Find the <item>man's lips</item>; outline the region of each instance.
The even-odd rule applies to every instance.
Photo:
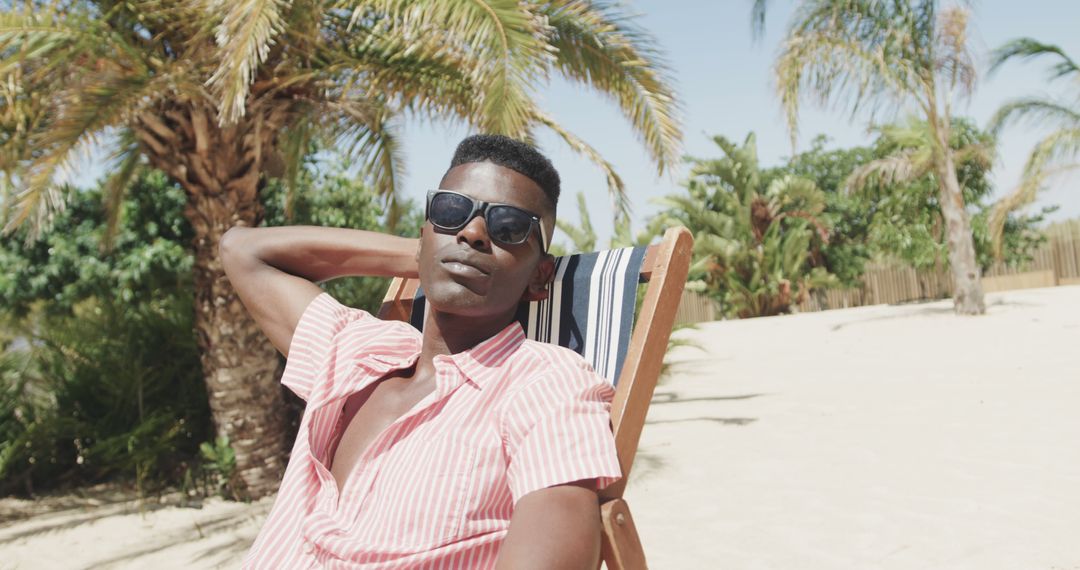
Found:
[[[492,271],[484,264],[468,254],[462,253],[454,253],[443,258],[441,262],[446,269],[453,273],[477,276],[488,276]]]

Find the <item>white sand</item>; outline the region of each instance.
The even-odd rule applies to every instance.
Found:
[[[681,350],[673,355],[683,368],[658,389],[642,439],[636,473],[626,493],[653,568],[820,569],[849,568],[1080,569],[1080,286],[989,294],[988,316],[961,318],[951,314],[951,302],[890,307],[882,306],[764,319],[706,324],[692,334],[708,351]]]
[[[107,569],[118,568],[146,570],[221,568],[239,568],[243,557],[256,535],[272,504],[272,498],[248,504],[211,499],[202,504],[201,508],[176,506],[182,502],[179,493],[167,496],[164,503],[133,500],[131,492],[106,488],[89,490],[88,497],[51,497],[35,502],[6,499],[0,501],[0,520],[10,521],[0,524],[0,570],[17,569]],[[32,517],[11,522],[12,518],[24,512],[35,513]]]
[[[679,364],[675,374],[658,388],[627,495],[653,569],[714,568],[749,569],[927,568],[1080,570],[1080,286],[989,294],[989,315],[978,318],[953,317],[950,302],[889,307],[882,306],[763,319],[709,323],[690,333],[706,350],[680,349],[671,358]],[[267,500],[251,505],[209,501],[200,509],[156,505],[140,514],[137,506],[105,491],[91,500],[63,497],[31,504],[2,500],[0,503],[0,568],[235,568],[270,507]],[[43,513],[17,520],[18,510]]]

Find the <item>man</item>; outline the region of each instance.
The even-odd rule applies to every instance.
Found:
[[[463,140],[438,188],[428,194],[425,223],[419,241],[357,230],[301,227],[231,229],[221,242],[221,255],[229,278],[248,310],[288,361],[282,382],[308,402],[275,505],[246,559],[245,568],[596,568],[599,552],[600,524],[596,491],[621,476],[608,419],[612,388],[573,351],[527,340],[514,317],[519,301],[543,299],[555,265],[547,250],[554,226],[560,179],[549,161],[529,145],[500,136],[480,135]],[[422,334],[405,323],[380,321],[366,312],[341,306],[314,283],[345,275],[391,275],[402,271],[415,262],[429,306]]]

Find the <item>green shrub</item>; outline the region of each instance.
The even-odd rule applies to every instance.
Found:
[[[187,466],[197,457],[198,443],[208,437],[209,411],[191,324],[192,313],[189,298],[173,297],[145,304],[129,306],[109,298],[81,303],[75,310],[75,317],[42,315],[29,319],[34,327],[26,330],[30,346],[4,354],[0,407],[0,467],[1,493],[30,492],[64,483],[81,484],[118,476],[133,479],[141,493],[149,482],[151,488],[180,481]]]

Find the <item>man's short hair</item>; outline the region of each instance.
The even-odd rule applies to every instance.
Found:
[[[465,163],[480,162],[489,162],[515,171],[529,178],[538,185],[549,199],[552,211],[556,209],[560,193],[560,178],[550,160],[531,145],[502,135],[479,134],[470,136],[461,141],[457,147],[451,162],[450,169]]]

